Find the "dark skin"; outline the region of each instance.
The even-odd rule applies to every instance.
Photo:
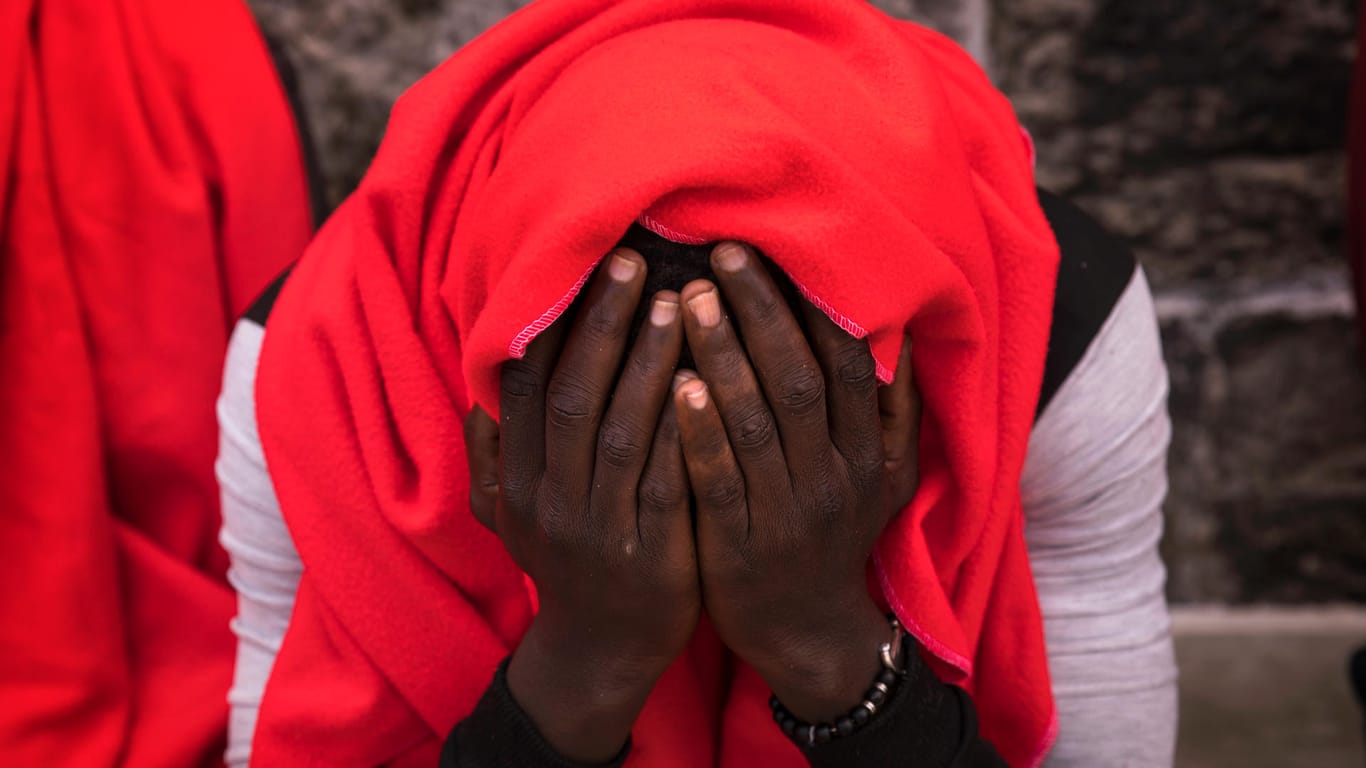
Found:
[[[852,338],[820,312],[804,302],[805,333],[752,248],[723,242],[711,253],[717,284],[697,279],[679,293],[660,291],[631,349],[625,349],[644,282],[645,262],[630,249],[617,249],[591,284],[571,328],[558,323],[535,340],[523,359],[504,364],[500,425],[476,408],[465,422],[474,512],[537,584],[541,608],[508,666],[509,689],[546,740],[565,757],[582,762],[606,761],[619,752],[654,683],[689,641],[703,607],[728,648],[758,671],[792,713],[811,722],[834,720],[859,701],[879,667],[875,649],[889,636],[886,619],[865,588],[865,564],[885,523],[915,492],[919,402],[910,380],[908,339],[893,384],[879,388],[866,342]],[[674,370],[685,338],[698,370]],[[745,336],[742,344],[726,308]]]

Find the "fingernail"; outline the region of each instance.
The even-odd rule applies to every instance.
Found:
[[[704,327],[713,327],[719,324],[721,315],[718,298],[715,290],[708,290],[688,300],[688,303],[700,325]]]
[[[744,267],[748,256],[746,250],[741,244],[733,242],[727,242],[717,246],[715,253],[717,265],[722,269],[729,272],[736,272]]]
[[[696,379],[697,375],[691,371],[684,370],[676,373],[673,379],[671,389],[676,391],[681,385],[689,381]]]
[[[698,381],[688,389],[684,390],[684,396],[691,408],[699,410],[705,407],[707,403],[707,393],[705,385]]]
[[[608,269],[609,275],[616,281],[622,283],[629,282],[636,274],[638,270],[638,265],[635,261],[620,254],[614,254],[609,262]]]
[[[673,322],[677,315],[678,309],[678,304],[674,302],[660,299],[654,301],[650,315],[650,321],[654,326],[661,327],[667,326]]]

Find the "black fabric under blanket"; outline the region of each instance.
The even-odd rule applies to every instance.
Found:
[[[850,736],[802,750],[812,768],[866,768],[907,764],[923,768],[1005,768],[1006,764],[990,744],[978,735],[976,710],[969,695],[960,688],[941,683],[921,660],[910,639],[903,650],[911,661],[907,676],[894,690],[890,700],[867,725]],[[588,764],[566,760],[546,742],[512,696],[507,684],[505,659],[473,712],[450,732],[443,748],[440,768],[614,768],[622,766],[630,750],[629,740],[612,762]],[[777,729],[776,723],[768,719],[753,727]]]

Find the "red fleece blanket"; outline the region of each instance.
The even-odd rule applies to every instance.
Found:
[[[497,413],[499,367],[564,310],[591,268],[636,219],[683,242],[744,239],[774,259],[813,301],[851,333],[869,338],[884,380],[890,378],[904,332],[914,337],[914,371],[924,399],[920,491],[885,531],[871,565],[884,598],[919,639],[938,673],[974,692],[985,734],[1016,766],[1036,763],[1048,747],[1054,719],[1038,608],[1022,538],[1018,482],[1041,378],[1057,259],[1056,244],[1037,204],[1026,142],[1008,104],[965,53],[948,39],[853,0],[544,0],[511,17],[466,47],[410,90],[395,108],[386,139],[364,182],[313,242],[274,308],[257,379],[259,419],[269,469],[305,568],[291,623],[267,688],[253,749],[263,765],[430,763],[444,734],[472,708],[535,610],[524,581],[497,539],[470,516],[460,421],[474,402]],[[772,723],[762,680],[701,631],[658,684],[633,732],[633,766],[804,766],[803,758]]]
[[[274,274],[302,252],[310,227],[300,151],[283,92],[245,5],[233,0],[7,0],[0,4],[0,480],[0,675],[0,763],[27,766],[186,766],[220,763],[234,644],[227,625],[235,607],[218,544],[218,495],[212,468],[217,442],[214,406],[231,321]]]

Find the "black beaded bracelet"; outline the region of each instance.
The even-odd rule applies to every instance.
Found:
[[[882,644],[879,650],[882,666],[863,699],[845,715],[832,723],[813,724],[798,720],[780,703],[776,696],[770,696],[770,704],[775,721],[786,736],[801,747],[808,748],[827,743],[836,738],[849,736],[865,726],[889,699],[900,679],[905,676],[904,667],[899,667],[897,663],[903,644],[904,632],[895,616],[888,616],[893,635],[891,641]]]

